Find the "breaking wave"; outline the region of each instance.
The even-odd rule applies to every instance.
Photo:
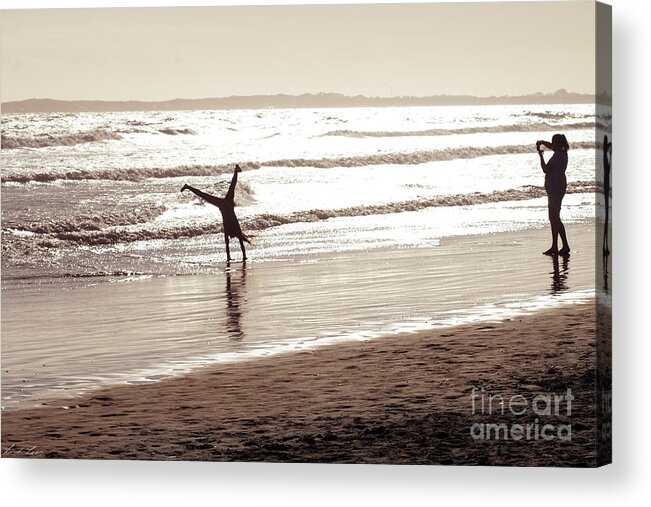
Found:
[[[146,240],[171,240],[196,237],[223,232],[222,226],[217,221],[208,223],[183,225],[158,223],[154,226],[147,224],[138,228],[119,228],[114,225],[133,225],[154,218],[158,210],[152,208],[147,218],[140,211],[131,215],[125,213],[118,216],[105,215],[87,221],[85,225],[73,226],[72,221],[35,225],[25,230],[42,235],[26,237],[19,231],[2,231],[14,234],[22,240],[36,241],[36,246],[40,248],[54,248],[70,246],[95,246],[121,244]],[[436,196],[407,201],[373,205],[357,206],[339,209],[318,209],[295,212],[287,215],[263,214],[241,220],[244,231],[259,231],[286,224],[320,221],[340,217],[352,217],[398,213],[434,207],[466,206],[499,202],[528,200],[546,196],[545,188],[538,186],[525,186],[519,188],[483,193],[478,192],[463,194]],[[594,182],[582,181],[568,184],[567,193],[592,193],[598,190]],[[4,248],[9,246],[5,240],[2,253],[11,256],[10,252]],[[100,223],[111,227],[98,229]],[[129,224],[123,223],[132,220]]]
[[[588,115],[577,115],[569,114],[566,112],[539,111],[538,111],[529,111],[524,113],[524,116],[535,117],[544,119],[555,120],[563,120],[569,118],[575,118],[580,117],[585,118],[590,116]]]
[[[277,167],[346,168],[380,165],[415,165],[433,162],[476,158],[494,155],[524,154],[533,152],[532,144],[522,145],[492,146],[484,147],[464,147],[442,150],[431,150],[402,153],[393,152],[359,156],[313,159],[283,159],[260,162],[254,161],[239,164],[244,170],[257,169],[264,167]],[[2,183],[11,182],[19,183],[40,182],[46,183],[61,180],[81,181],[90,180],[139,181],[154,178],[160,178],[213,176],[233,172],[234,163],[217,165],[187,165],[169,168],[137,168],[94,170],[77,170],[65,172],[49,172],[25,174],[2,174]],[[571,149],[594,149],[597,145],[592,142],[571,143]]]
[[[560,125],[553,125],[546,123],[538,123],[511,125],[505,125],[474,127],[467,127],[451,129],[433,129],[414,131],[371,131],[337,130],[331,131],[321,135],[321,137],[332,136],[360,138],[369,137],[409,137],[440,136],[466,134],[487,133],[524,132],[552,131],[561,130],[576,130],[600,128],[605,127],[602,124],[593,122],[578,122]]]
[[[166,178],[196,176],[213,176],[232,172],[235,164],[223,164],[221,165],[186,165],[169,168],[132,168],[97,170],[73,170],[66,172],[47,172],[23,174],[2,175],[2,182],[26,183],[33,182],[47,183],[61,180],[72,181],[101,180],[124,181],[136,182],[154,178]],[[260,168],[258,164],[248,164],[245,168],[252,169]]]
[[[198,133],[197,132],[193,130],[188,128],[183,129],[167,128],[163,128],[165,129],[160,129],[159,132],[168,135],[195,135]]]
[[[48,134],[31,137],[12,137],[1,135],[1,148],[6,149],[31,148],[39,148],[55,146],[67,146],[111,140],[118,140],[122,138],[119,134],[107,130],[99,129],[89,131],[63,135],[52,135]]]
[[[51,218],[43,220],[20,224],[15,224],[5,221],[3,229],[20,236],[27,236],[31,234],[45,234],[57,237],[62,234],[91,231],[101,231],[107,228],[142,224],[152,221],[166,210],[163,206],[138,206],[137,208],[120,211],[113,211],[96,214],[86,214],[78,215],[65,219],[55,219]]]
[[[525,145],[492,146],[482,147],[464,147],[441,150],[432,150],[403,153],[389,153],[348,157],[342,157],[330,159],[288,159],[262,162],[259,166],[278,167],[309,167],[320,168],[357,167],[375,165],[416,165],[430,162],[449,161],[460,159],[469,159],[495,155],[503,155],[532,153],[532,145]],[[571,143],[571,149],[594,149],[596,144],[592,142]]]

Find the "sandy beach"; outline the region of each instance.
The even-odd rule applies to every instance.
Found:
[[[4,457],[19,454],[52,458],[221,460],[230,461],[291,461],[310,462],[559,466],[594,466],[596,457],[594,420],[595,402],[595,330],[593,305],[578,305],[491,325],[466,325],[449,329],[329,347],[229,365],[217,365],[192,374],[148,385],[111,387],[77,399],[71,405],[3,412],[2,444]],[[472,414],[471,395],[473,388],[493,393],[516,394],[529,398],[541,393],[564,393],[570,388],[575,398],[571,417],[552,418],[572,423],[572,440],[476,441],[470,434],[471,424],[482,421],[482,414]],[[490,421],[528,424],[527,416],[517,417],[506,414]]]
[[[423,297],[433,305],[460,300],[461,306],[448,305],[445,315],[466,316],[456,325],[429,326],[407,313],[405,319],[413,327],[380,325],[372,335],[351,337],[335,333],[323,342],[292,340],[289,347],[274,351],[259,344],[243,361],[204,361],[181,373],[128,384],[118,378],[85,392],[46,399],[44,407],[18,406],[2,412],[2,448],[4,457],[189,460],[498,465],[595,466],[596,460],[594,412],[596,407],[595,366],[596,329],[594,296],[553,306],[553,299],[519,314],[516,306],[491,308],[494,314],[468,314],[460,309],[497,300],[530,301],[533,296],[558,298],[594,284],[593,228],[585,224],[572,230],[574,252],[569,265],[559,267],[539,253],[548,236],[544,229],[479,237],[458,238],[433,249],[410,249],[391,256],[384,252],[362,252],[320,262],[250,266],[244,289],[237,273],[226,277],[224,329],[215,324],[215,298],[204,304],[174,304],[169,291],[182,294],[183,282],[160,280],[104,285],[60,292],[59,318],[50,320],[51,328],[65,329],[76,307],[82,336],[96,334],[98,329],[135,340],[154,325],[165,338],[185,327],[190,337],[198,329],[220,329],[227,338],[238,330],[242,344],[254,329],[279,331],[261,321],[255,302],[269,285],[290,317],[276,316],[291,335],[292,305],[278,287],[298,286],[293,305],[299,305],[300,295],[323,302],[322,311],[334,325],[348,306],[353,315],[360,296],[371,306],[373,292],[385,293],[395,300]],[[572,392],[571,413],[565,410],[543,415],[532,412],[534,397],[565,397]],[[79,308],[83,297],[101,296],[103,318],[89,324]],[[24,319],[32,292],[21,300],[15,296],[9,301],[22,304],[3,309],[3,318]],[[133,307],[141,316],[121,312],[128,306],[120,296],[128,292],[148,304]],[[304,313],[300,326],[323,326],[320,312]],[[479,433],[488,424],[505,424],[510,432],[502,434]],[[543,425],[571,430],[571,438],[561,431],[543,439]],[[529,407],[513,414],[507,402],[515,396]],[[217,277],[206,276],[185,280],[213,287]],[[518,439],[513,425],[531,430],[527,437]],[[136,347],[134,357],[152,359]],[[511,249],[512,256],[486,255]],[[435,286],[434,292],[424,293],[423,284]],[[506,412],[499,410],[498,401],[506,400]],[[494,396],[489,414],[484,403]]]

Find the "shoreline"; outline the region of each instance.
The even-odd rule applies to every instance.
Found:
[[[121,283],[90,283],[84,279],[51,286],[30,285],[2,291],[3,351],[3,409],[38,404],[41,399],[76,394],[108,384],[124,383],[141,384],[183,374],[219,362],[248,360],[287,352],[292,353],[346,341],[357,342],[464,323],[496,321],[537,312],[542,309],[592,299],[594,287],[594,259],[589,253],[594,243],[594,228],[590,224],[572,228],[574,253],[570,261],[556,261],[540,254],[549,232],[543,229],[446,239],[436,248],[345,252],[297,262],[234,264],[220,273],[203,276],[157,278]]]
[[[4,457],[16,457],[15,450],[34,450],[23,457],[110,459],[169,459],[227,461],[294,461],[303,462],[573,466],[595,466],[595,304],[580,304],[493,324],[481,323],[327,347],[241,363],[214,365],[185,375],[150,384],[108,387],[78,398],[72,404],[2,412],[2,445]],[[520,417],[472,413],[471,396],[473,388],[486,393],[523,396],[529,399],[538,394],[564,394],[571,388],[575,400],[571,417],[540,418],[544,423],[572,425],[572,440],[475,440],[469,431],[474,423],[528,424],[534,419],[530,413]]]
[[[534,254],[537,260],[554,259],[548,256],[538,256],[547,245],[549,234],[549,223],[544,222],[532,223],[527,227],[503,231],[445,235],[435,238],[435,242],[427,246],[419,246],[403,244],[348,250],[284,253],[276,257],[265,257],[256,258],[251,256],[251,246],[247,250],[249,256],[245,265],[254,266],[271,266],[289,264],[306,264],[327,261],[339,256],[370,255],[374,254],[390,256],[392,252],[413,252],[417,255],[423,254],[435,259],[442,248],[457,247],[459,253],[467,254],[460,247],[465,246],[474,248],[486,245],[490,248],[497,246],[525,246],[528,250],[520,254],[528,256]],[[4,292],[20,291],[31,286],[53,286],[58,284],[72,288],[76,286],[140,281],[154,279],[184,279],[196,277],[208,277],[218,274],[222,274],[229,269],[229,264],[225,261],[225,253],[220,251],[220,245],[217,241],[213,247],[216,257],[221,258],[223,253],[224,260],[211,262],[210,269],[200,272],[158,273],[154,271],[108,271],[86,274],[82,273],[61,275],[48,273],[41,275],[33,273],[14,273],[0,278],[0,289]],[[566,228],[572,233],[572,254],[567,260],[575,259],[577,251],[584,255],[586,247],[593,248],[596,223],[594,219],[578,219],[564,217]],[[242,265],[239,247],[234,252],[232,266]],[[483,206],[474,204],[457,206],[462,207]],[[314,223],[320,224],[329,221],[325,219]],[[564,261],[564,257],[555,257],[560,262]],[[412,210],[398,212],[412,214]],[[289,224],[282,224],[274,228],[284,227]],[[221,234],[215,234],[214,237],[221,239]],[[590,261],[595,264],[596,257]],[[209,268],[207,260],[204,267]]]

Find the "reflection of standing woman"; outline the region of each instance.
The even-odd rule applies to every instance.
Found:
[[[536,142],[536,146],[540,159],[542,169],[545,174],[545,186],[548,196],[548,210],[552,233],[552,246],[546,251],[542,253],[546,255],[556,255],[569,256],[570,248],[567,240],[565,228],[561,220],[560,215],[562,200],[565,194],[567,185],[565,173],[568,162],[568,152],[569,146],[564,134],[554,134],[551,143],[541,140]],[[541,145],[554,151],[554,155],[546,163],[541,149]],[[559,234],[563,243],[563,249],[558,250],[558,238]]]

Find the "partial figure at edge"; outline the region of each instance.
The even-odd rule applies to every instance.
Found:
[[[181,192],[189,190],[202,199],[211,204],[219,208],[223,219],[223,226],[227,257],[227,262],[231,261],[229,242],[230,238],[238,237],[243,257],[243,261],[247,260],[244,242],[251,243],[248,237],[242,231],[234,210],[235,204],[234,200],[235,188],[237,183],[238,173],[242,171],[239,165],[236,165],[228,191],[224,198],[220,198],[204,192],[186,184],[182,187]]]
[[[552,234],[552,246],[542,254],[553,255],[570,256],[570,247],[567,239],[565,227],[560,218],[561,207],[563,198],[566,192],[567,184],[565,172],[567,168],[569,144],[564,134],[555,134],[550,142],[540,140],[536,142],[536,147],[540,160],[541,167],[545,175],[545,187],[548,197],[548,211]],[[552,157],[546,163],[540,146],[544,146],[554,151]],[[558,239],[559,235],[563,243],[563,247],[558,250]]]
[[[603,188],[605,204],[605,216],[603,242],[603,256],[607,257],[610,253],[608,246],[608,236],[609,214],[610,184],[610,178],[612,155],[612,143],[609,142],[607,135],[604,135],[603,146],[603,155],[604,181]]]

